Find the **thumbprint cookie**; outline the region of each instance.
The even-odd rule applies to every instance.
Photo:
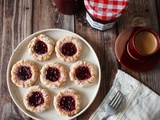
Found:
[[[48,87],[52,88],[56,88],[62,85],[64,85],[65,82],[67,78],[67,74],[65,69],[63,65],[59,63],[55,62],[51,62],[53,63],[48,63],[43,66],[40,72],[40,79],[42,83]]]
[[[70,67],[69,77],[70,75],[70,80],[75,82],[76,84],[81,86],[84,87],[89,86],[93,84],[97,75],[96,71],[92,64],[88,62],[84,61],[79,61],[75,63]]]
[[[23,102],[27,110],[31,111],[32,112],[39,113],[37,112],[42,112],[49,108],[51,99],[49,93],[46,89],[44,89],[39,86],[33,86],[29,88],[23,98]]]
[[[28,46],[29,52],[32,57],[37,61],[45,61],[50,59],[55,47],[55,45],[54,41],[50,38],[42,34],[40,34],[40,35],[33,38],[30,42]]]
[[[60,115],[67,116],[72,116],[78,113],[80,109],[81,105],[80,95],[79,97],[78,92],[73,89],[67,88],[69,89],[65,89],[59,92],[61,93],[57,94],[58,95],[54,97],[54,106],[56,110]]]
[[[82,47],[81,43],[75,38],[74,37],[66,36],[68,37],[64,37],[64,38],[57,41],[55,48],[56,56],[60,59],[65,62],[73,62],[77,60],[80,56],[81,55]]]
[[[29,87],[34,84],[38,76],[38,68],[34,62],[27,60],[21,60],[19,61],[13,65],[12,69],[11,70],[11,79],[13,83],[20,87]]]

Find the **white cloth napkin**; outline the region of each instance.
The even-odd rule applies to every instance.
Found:
[[[101,118],[105,116],[106,108],[107,105],[111,98],[115,95],[118,90],[120,90],[125,96],[122,103],[118,109],[118,112],[114,115],[110,116],[107,120],[160,120],[160,96],[159,96],[154,92],[140,82],[129,75],[120,70],[118,70],[112,87],[109,92],[100,105],[90,118],[89,120],[101,120]]]

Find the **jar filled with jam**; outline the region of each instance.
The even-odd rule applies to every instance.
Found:
[[[59,12],[63,13],[64,14],[71,15],[76,13],[81,10],[82,7],[84,2],[82,1],[84,0],[54,0],[54,1]]]
[[[94,28],[100,30],[106,30],[112,28],[120,16],[125,12],[128,5],[128,0],[84,0],[84,3],[87,11],[86,16],[86,18],[90,25]]]

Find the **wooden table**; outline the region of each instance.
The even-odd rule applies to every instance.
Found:
[[[97,96],[93,103],[86,111],[77,118],[77,120],[87,120],[99,105],[105,96],[108,92],[112,85],[117,69],[120,69],[124,71],[139,80],[158,94],[160,95],[160,62],[152,69],[146,72],[140,73],[129,70],[122,66],[117,60],[115,56],[114,47],[116,39],[118,35],[123,29],[128,28],[133,26],[133,20],[140,19],[136,24],[151,28],[155,30],[159,35],[160,23],[160,0],[130,0],[130,2],[126,13],[119,20],[115,26],[111,29],[103,32],[93,29],[88,23],[85,18],[85,10],[82,10],[79,14],[70,16],[61,14],[57,11],[55,6],[53,0],[0,0],[0,63],[0,120],[32,120],[19,110],[12,100],[8,91],[6,77],[7,65],[11,55],[13,51],[21,41],[29,35],[37,31],[48,28],[60,28],[75,32],[81,36],[92,46],[96,53],[99,59],[101,66],[102,77],[101,80],[101,85]]]

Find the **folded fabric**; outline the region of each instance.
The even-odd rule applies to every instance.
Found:
[[[129,75],[124,72],[120,70],[118,70],[113,85],[110,90],[100,105],[93,114],[90,118],[89,120],[101,120],[104,116],[105,118],[106,107],[108,104],[110,100],[116,93],[116,92],[120,90],[124,95],[124,99],[123,99],[122,103],[118,109],[118,112],[114,115],[110,116],[107,120],[160,120],[160,96],[158,96],[158,95],[143,84]]]

